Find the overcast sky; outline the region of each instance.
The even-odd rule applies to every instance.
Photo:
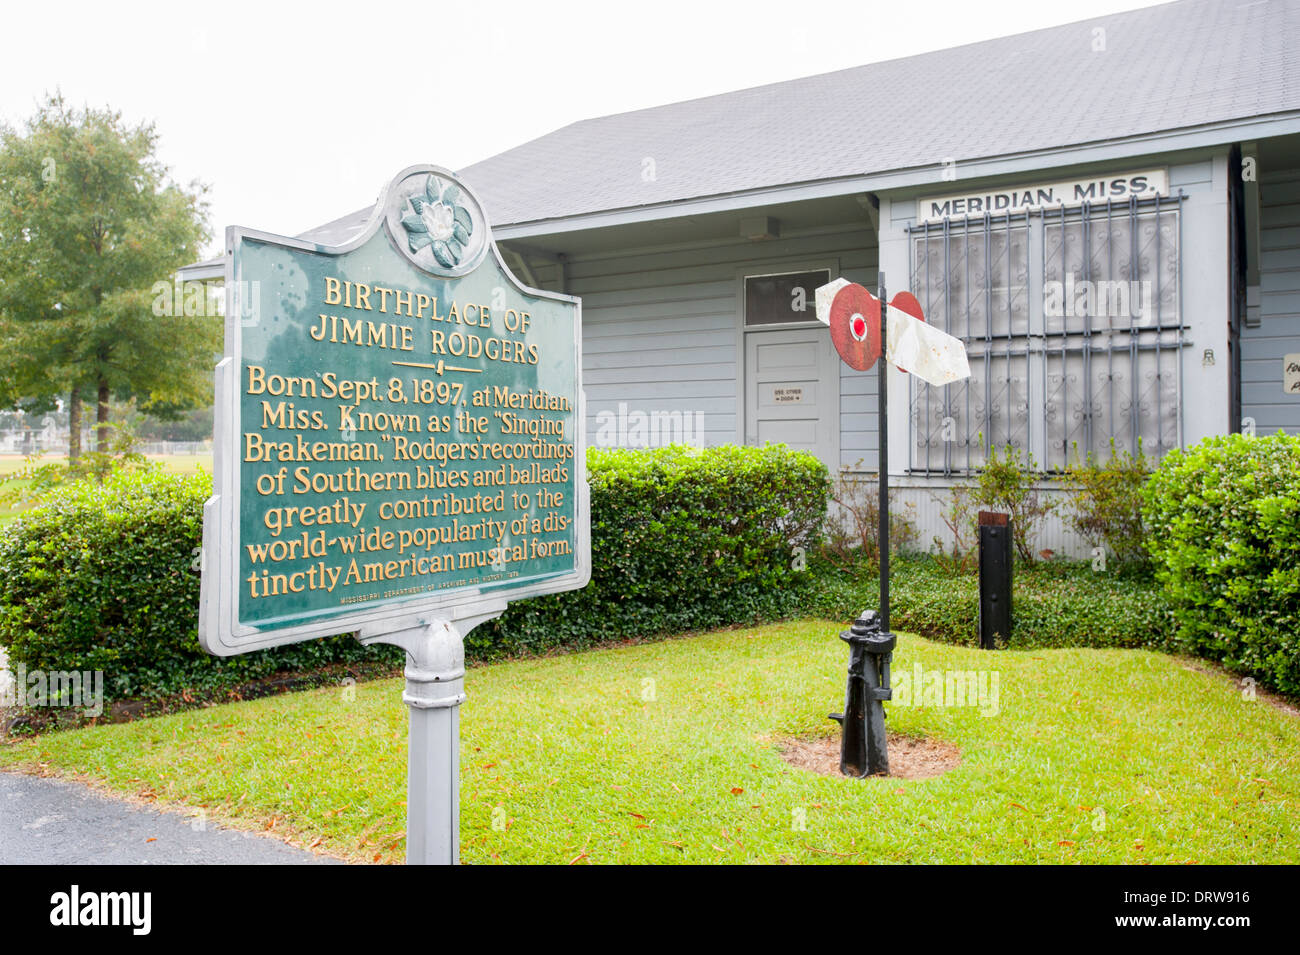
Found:
[[[72,103],[117,107],[131,121],[153,120],[161,136],[160,154],[178,180],[207,182],[214,229],[235,224],[291,235],[371,203],[393,174],[412,163],[430,162],[458,169],[577,120],[750,87],[1153,5],[1142,0],[873,0],[712,3],[705,0],[637,0],[599,3],[533,2],[316,2],[110,3],[9,3],[4,12],[4,50],[0,58],[0,119],[21,123],[44,93],[59,87]]]

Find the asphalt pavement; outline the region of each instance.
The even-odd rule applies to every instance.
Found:
[[[219,827],[207,818],[154,810],[97,793],[86,786],[49,778],[0,772],[0,864],[212,864],[320,864],[338,861],[287,845],[273,838]]]

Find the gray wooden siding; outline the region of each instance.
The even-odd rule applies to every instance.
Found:
[[[617,414],[622,403],[628,412],[702,413],[705,444],[737,443],[742,431],[738,396],[743,394],[741,336],[742,276],[825,267],[853,281],[874,285],[877,265],[874,233],[865,221],[861,225],[833,227],[765,242],[735,241],[703,243],[696,247],[626,250],[570,258],[566,265],[567,292],[583,298],[584,382],[587,396],[589,441],[595,443],[600,412]],[[860,374],[844,367],[841,372],[841,464],[874,467],[876,458],[875,374]],[[535,261],[530,263],[541,286],[555,289],[558,279],[555,269]]]
[[[1258,328],[1243,328],[1241,339],[1242,415],[1255,419],[1257,433],[1270,434],[1281,428],[1289,433],[1300,434],[1300,396],[1284,395],[1282,384],[1282,357],[1289,353],[1300,353],[1300,169],[1275,171],[1260,170],[1260,324]]]

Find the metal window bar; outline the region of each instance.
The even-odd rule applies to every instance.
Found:
[[[1053,210],[1041,212],[1044,303],[1050,300],[1048,282],[1060,282],[1063,311],[1058,329],[1045,314],[1045,341],[1042,356],[1047,448],[1043,466],[1056,471],[1091,453],[1104,461],[1112,448],[1136,453],[1139,448],[1156,458],[1182,443],[1182,360],[1185,327],[1181,319],[1181,206],[1185,194],[1170,198],[1130,199],[1119,203],[1087,204],[1075,210]],[[1088,308],[1075,315],[1073,292],[1076,275]],[[1104,244],[1098,240],[1097,229],[1104,230]]]
[[[1041,453],[1042,467],[1056,472],[1069,464],[1075,452],[1106,458],[1111,447],[1158,456],[1183,443],[1182,405],[1184,332],[1181,316],[1181,208],[1185,195],[1088,203],[1078,207],[923,223],[908,228],[913,284],[929,321],[963,341],[971,359],[972,379],[936,389],[913,380],[911,398],[912,440],[909,444],[910,471],[946,475],[975,471],[994,448],[1010,445]],[[1041,288],[1033,289],[1029,275],[1028,242],[1037,230],[1041,254]],[[1030,448],[1029,408],[1043,409],[1046,448]],[[1061,315],[1048,314],[1049,282],[1056,282]],[[1031,383],[1028,370],[1033,353],[1041,359],[1042,380]],[[1083,310],[1075,309],[1075,289],[1084,289]],[[1031,331],[1031,321],[1042,317],[1041,332]]]
[[[1028,444],[1029,374],[1029,213],[985,215],[962,221],[927,222],[909,228],[912,287],[921,301],[927,321],[963,340],[971,359],[973,378],[937,389],[913,382],[910,411],[914,438],[909,444],[909,471],[949,475],[978,469],[992,449],[1006,443],[1024,447]]]

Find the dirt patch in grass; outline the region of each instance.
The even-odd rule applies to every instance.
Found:
[[[889,778],[913,780],[934,778],[954,769],[961,761],[960,751],[952,744],[939,740],[888,733]],[[782,758],[792,766],[824,775],[840,776],[840,736],[787,739],[777,745]]]

